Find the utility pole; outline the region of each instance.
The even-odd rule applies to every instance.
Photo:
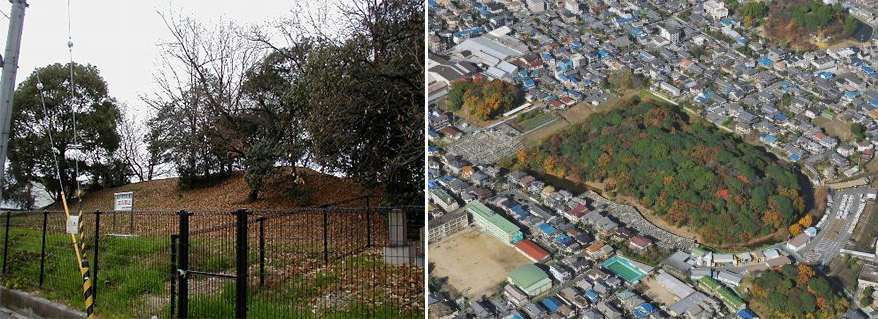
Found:
[[[12,104],[16,75],[17,70],[25,9],[27,6],[27,0],[10,0],[12,7],[9,18],[9,26],[5,53],[3,56],[2,75],[0,75],[0,126],[0,167],[0,185],[3,185],[5,178],[5,167],[7,156],[8,144],[8,140],[10,133],[12,110],[13,106]],[[0,188],[0,202],[2,202],[2,188]]]

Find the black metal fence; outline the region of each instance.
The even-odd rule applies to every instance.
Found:
[[[183,211],[89,212],[83,216],[84,254],[91,264],[96,314],[104,318],[132,317],[187,318],[422,318],[425,312],[424,297],[423,206],[373,207],[368,205],[355,207],[328,206],[279,211]],[[64,212],[4,212],[0,219],[4,235],[2,285],[12,288],[36,291],[50,299],[64,302],[77,309],[83,309],[82,278],[78,271],[70,235],[65,232],[66,219]]]

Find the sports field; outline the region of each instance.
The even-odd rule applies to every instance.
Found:
[[[602,266],[617,275],[621,277],[628,283],[634,283],[647,276],[647,274],[631,264],[626,260],[617,256],[613,256],[608,260],[603,263]]]
[[[447,278],[449,284],[459,292],[472,298],[477,298],[495,293],[506,280],[508,273],[523,265],[532,262],[512,247],[505,244],[496,238],[473,228],[469,228],[429,245],[430,276],[434,278]]]

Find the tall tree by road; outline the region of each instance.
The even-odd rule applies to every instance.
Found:
[[[116,129],[122,118],[116,100],[109,96],[106,83],[95,66],[74,64],[74,91],[71,98],[69,65],[55,63],[36,70],[21,83],[15,93],[12,128],[9,144],[10,170],[13,176],[15,188],[26,189],[30,183],[39,183],[58,201],[61,189],[57,180],[53,157],[58,156],[61,182],[68,193],[76,189],[75,156],[79,156],[81,175],[87,177],[84,189],[98,189],[127,183],[128,171],[125,165],[113,156],[120,144],[120,137]],[[43,111],[37,86],[37,75],[42,82],[47,112]],[[82,149],[74,150],[74,113],[78,135],[77,140]],[[48,133],[51,129],[54,144],[50,144]]]

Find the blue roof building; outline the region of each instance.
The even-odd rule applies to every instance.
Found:
[[[542,234],[547,235],[545,236],[550,236],[556,233],[557,229],[554,227],[546,223],[541,223],[537,225],[537,226]]]
[[[748,309],[745,308],[738,311],[737,314],[738,318],[743,319],[754,319],[758,317],[753,313],[753,312]]]
[[[561,307],[562,303],[560,301],[553,297],[545,297],[540,303],[547,308],[550,313],[554,313],[557,309]]]
[[[589,301],[593,303],[597,303],[600,302],[601,298],[599,296],[598,292],[594,290],[590,289],[591,290],[586,291],[585,296]]]
[[[565,234],[560,234],[555,237],[555,241],[565,246],[567,246],[573,243],[573,239]]]
[[[633,22],[637,20],[637,18],[633,17],[631,18],[617,18],[615,19],[615,23],[619,25],[625,24]]]
[[[635,317],[639,318],[640,319],[648,317],[652,312],[656,311],[655,307],[649,303],[645,303],[635,308],[634,313]]]

